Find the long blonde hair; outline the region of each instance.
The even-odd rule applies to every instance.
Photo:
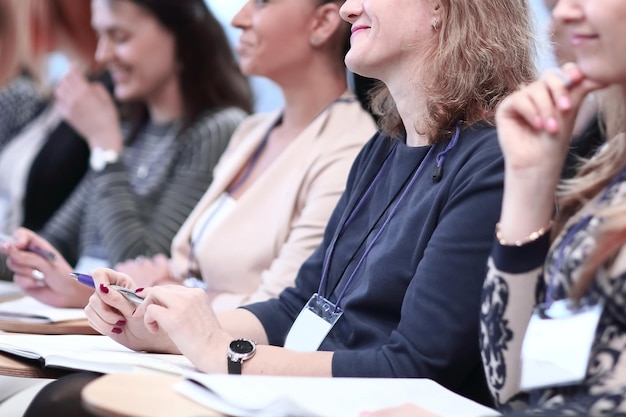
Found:
[[[467,127],[479,121],[493,122],[495,109],[502,99],[517,89],[520,84],[532,82],[537,77],[534,63],[535,49],[535,39],[527,0],[439,0],[443,11],[441,21],[434,30],[438,31],[439,40],[428,53],[428,67],[416,69],[422,75],[429,113],[429,119],[425,120],[420,134],[427,135],[433,143],[449,135],[455,122],[463,118]],[[380,127],[386,133],[396,137],[405,129],[387,87],[381,86],[372,93],[372,111],[380,117]]]
[[[605,137],[609,138],[596,155],[584,162],[576,176],[572,179],[563,181],[559,188],[557,204],[558,209],[553,232],[554,237],[561,231],[568,220],[573,215],[585,204],[597,196],[626,165],[626,140],[624,119],[625,115],[623,102],[620,89],[615,86],[598,93],[601,104],[600,114],[605,126],[603,133]],[[595,247],[586,259],[577,283],[573,287],[571,296],[575,299],[580,299],[585,293],[593,281],[598,268],[617,254],[620,249],[626,242],[626,203],[599,208],[595,214],[603,219]]]

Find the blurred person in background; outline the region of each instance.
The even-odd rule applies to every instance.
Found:
[[[251,108],[251,95],[248,83],[237,67],[223,30],[202,0],[92,0],[92,21],[99,38],[96,58],[110,73],[113,80],[115,97],[121,104],[121,117],[110,95],[101,84],[89,82],[78,69],[73,68],[56,87],[55,108],[85,139],[91,151],[90,171],[70,197],[39,234],[24,228],[14,231],[15,242],[1,247],[8,256],[7,264],[14,273],[14,280],[25,293],[53,306],[83,307],[92,291],[67,275],[74,269],[88,272],[98,266],[110,266],[129,258],[168,253],[172,238],[211,182],[213,169],[235,129]],[[31,244],[55,253],[56,259],[51,261],[25,250]]]

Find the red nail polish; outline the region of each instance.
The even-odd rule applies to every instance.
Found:
[[[112,333],[116,334],[120,334],[122,333],[122,329],[120,328],[115,327],[112,329]]]
[[[109,288],[104,285],[105,284],[100,284],[99,289],[100,287],[100,291],[106,294],[110,293],[109,292]]]
[[[142,287],[137,289],[136,288],[135,293],[138,293],[144,291],[145,288]]]
[[[121,319],[117,321],[116,324],[118,326],[122,326],[126,324],[126,321],[122,319]]]

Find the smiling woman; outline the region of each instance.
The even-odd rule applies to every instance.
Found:
[[[28,294],[52,305],[83,307],[92,292],[67,276],[74,269],[87,271],[139,256],[167,252],[172,238],[211,181],[213,169],[235,129],[251,107],[251,96],[247,82],[237,67],[223,30],[202,0],[145,0],[92,0],[92,23],[99,37],[96,59],[111,72],[114,84],[114,95],[122,104],[122,118],[109,94],[101,85],[90,83],[76,70],[71,71],[56,88],[56,109],[85,138],[91,149],[91,170],[73,195],[39,234],[21,228],[15,233],[16,243],[3,249],[9,256],[7,264],[15,273],[14,280]],[[57,253],[57,262],[41,265],[24,250],[31,243]],[[45,287],[31,275],[34,269],[41,271],[46,279]]]

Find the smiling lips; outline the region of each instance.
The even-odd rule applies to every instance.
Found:
[[[354,35],[359,32],[366,29],[369,29],[369,27],[364,25],[356,25],[351,27],[351,34]]]
[[[596,40],[599,37],[595,35],[573,34],[570,40],[570,44],[574,47],[576,47],[581,46],[590,41]]]

